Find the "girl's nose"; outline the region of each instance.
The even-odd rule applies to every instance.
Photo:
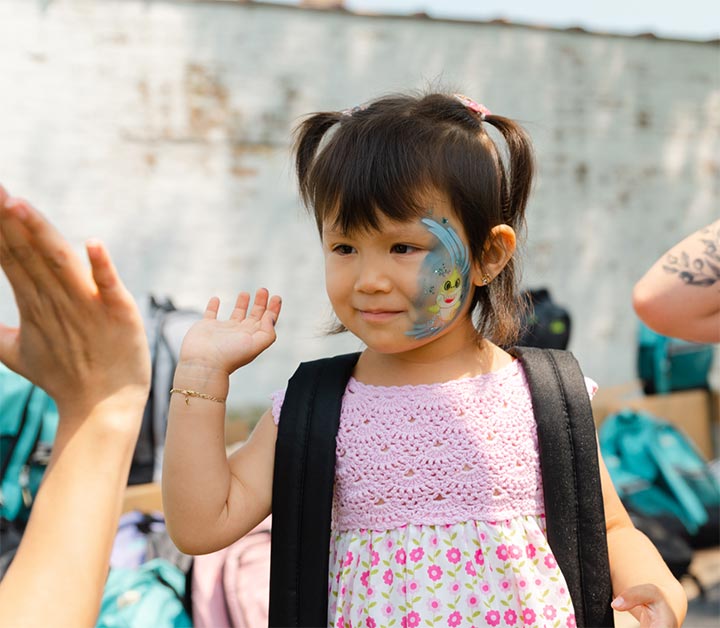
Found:
[[[386,292],[390,291],[392,285],[391,280],[385,271],[384,265],[380,261],[360,263],[354,287],[356,291],[369,294],[380,292]]]

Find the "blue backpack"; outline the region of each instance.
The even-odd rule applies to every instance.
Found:
[[[105,587],[96,628],[188,628],[192,626],[192,621],[185,607],[186,575],[179,569],[164,559],[156,558],[135,568],[111,568]]]
[[[708,389],[708,377],[713,361],[713,345],[690,342],[661,335],[640,323],[638,334],[638,350],[637,363],[638,375],[642,382],[645,394],[664,394],[674,391],[701,388]]]
[[[694,547],[714,546],[720,544],[720,487],[709,466],[689,439],[671,423],[646,413],[632,410],[625,410],[606,418],[599,430],[599,442],[605,462],[618,494],[628,509],[660,521],[674,533],[684,537]]]
[[[58,415],[55,403],[45,392],[0,363],[0,518],[10,521],[26,521],[35,496],[48,463],[58,424]]]

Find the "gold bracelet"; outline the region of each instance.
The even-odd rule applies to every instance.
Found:
[[[169,394],[178,393],[185,395],[185,401],[186,405],[189,405],[189,398],[192,397],[208,400],[220,403],[225,403],[226,400],[193,390],[172,388]]]

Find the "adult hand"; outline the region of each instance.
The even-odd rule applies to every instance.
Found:
[[[103,244],[97,241],[87,241],[86,247],[90,265],[90,272],[56,229],[26,201],[12,197],[0,186],[0,264],[12,287],[19,312],[20,325],[16,328],[0,325],[0,360],[47,392],[55,401],[62,417],[84,418],[99,405],[122,409],[143,407],[148,395],[150,376],[149,352],[140,314],[131,296],[122,283]]]

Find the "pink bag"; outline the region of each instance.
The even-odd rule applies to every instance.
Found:
[[[271,518],[269,517],[246,535],[230,546],[214,553],[195,557],[193,569],[191,594],[193,623],[197,628],[254,628],[267,625],[268,614],[270,561],[270,536]]]

